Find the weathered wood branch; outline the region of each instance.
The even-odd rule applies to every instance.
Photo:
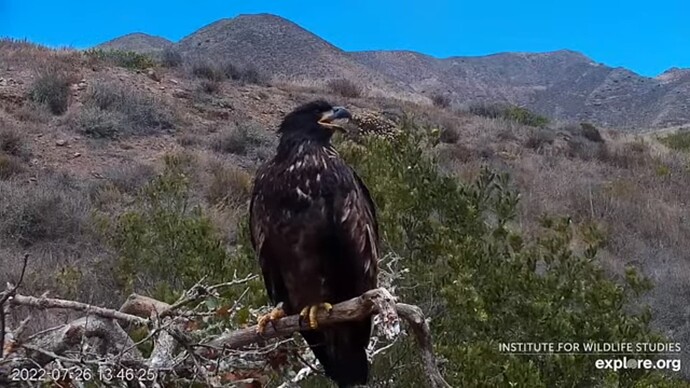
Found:
[[[264,333],[259,334],[256,325],[224,334],[202,343],[190,343],[183,324],[188,321],[183,315],[174,316],[173,310],[196,298],[189,295],[180,299],[183,303],[168,304],[145,296],[132,294],[118,311],[92,306],[77,302],[57,299],[39,298],[16,295],[10,299],[11,303],[38,308],[63,308],[89,312],[90,317],[81,318],[52,331],[43,332],[40,338],[30,338],[27,342],[26,353],[40,365],[44,365],[78,343],[77,339],[84,337],[100,337],[111,348],[110,353],[127,354],[130,363],[156,368],[171,368],[180,344],[190,354],[195,364],[201,359],[209,360],[221,358],[229,350],[239,351],[250,345],[263,343],[269,339],[289,336],[296,332],[310,330],[301,323],[298,314],[283,318],[268,325]],[[393,338],[400,333],[400,318],[406,321],[419,346],[422,364],[430,387],[435,388],[451,387],[443,378],[438,368],[434,353],[431,332],[420,307],[396,302],[394,297],[384,288],[369,291],[358,297],[336,304],[330,313],[319,311],[317,318],[320,326],[324,327],[341,322],[361,320],[372,314],[379,314],[380,327],[387,337]],[[122,323],[148,325],[154,338],[154,348],[150,358],[145,361],[138,352],[134,343],[115,320]],[[206,373],[203,367],[200,372],[198,364],[194,373]]]
[[[148,324],[149,320],[135,315],[129,314],[114,310],[100,307],[84,303],[69,300],[43,297],[36,297],[17,294],[8,300],[11,305],[20,306],[26,306],[39,309],[66,309],[85,312],[88,314],[99,316],[105,318],[114,319],[139,326]]]

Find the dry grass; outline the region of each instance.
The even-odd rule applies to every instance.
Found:
[[[361,97],[362,93],[362,88],[354,82],[350,80],[343,78],[329,80],[326,84],[327,90],[331,93],[337,95],[348,98],[356,98]]]
[[[50,69],[39,74],[36,80],[32,83],[29,93],[29,98],[31,101],[45,105],[54,115],[61,115],[67,111],[69,105],[71,93],[70,86],[73,81],[73,77],[62,71],[54,69]]]
[[[448,96],[443,94],[437,93],[436,93],[431,96],[431,100],[434,106],[441,108],[446,108],[450,107],[451,103],[451,98]]]
[[[218,161],[214,161],[209,166],[209,177],[205,196],[210,205],[235,208],[243,204],[248,201],[251,189],[252,179],[250,175],[245,171],[237,167]]]
[[[72,129],[94,138],[113,138],[136,135],[149,135],[166,130],[172,130],[176,120],[170,108],[160,100],[141,93],[131,88],[112,81],[98,81],[91,86],[82,109],[74,113],[70,118],[70,124]]]

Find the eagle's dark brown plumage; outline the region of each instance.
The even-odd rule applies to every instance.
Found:
[[[275,158],[260,168],[255,180],[250,209],[250,227],[252,244],[259,258],[267,291],[274,305],[281,304],[287,314],[298,314],[303,308],[327,302],[334,304],[357,296],[376,287],[377,261],[379,250],[378,226],[373,202],[367,189],[355,172],[340,157],[329,141],[338,127],[332,120],[351,116],[344,108],[334,107],[324,101],[315,101],[299,107],[285,117],[279,129],[280,139]],[[365,350],[369,341],[372,323],[370,317],[363,321],[343,323],[301,333],[324,368],[326,374],[341,387],[367,383],[369,366]]]

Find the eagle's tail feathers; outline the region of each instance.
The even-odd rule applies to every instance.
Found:
[[[366,351],[371,330],[371,318],[361,322],[351,322],[335,325],[327,329],[302,333],[317,358],[324,368],[326,375],[337,383],[340,388],[344,388],[366,384],[369,376],[369,364]]]

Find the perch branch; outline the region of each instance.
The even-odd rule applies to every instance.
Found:
[[[361,320],[373,313],[380,314],[384,332],[388,336],[395,336],[399,331],[399,316],[403,318],[410,326],[420,349],[423,367],[432,388],[445,388],[450,386],[443,378],[439,370],[433,351],[433,345],[430,329],[421,309],[416,306],[400,303],[395,303],[395,299],[386,289],[381,288],[368,291],[361,296],[336,304],[330,313],[320,311],[317,317],[320,326],[326,326],[341,322]],[[280,319],[267,327],[263,335],[258,334],[256,325],[224,334],[204,344],[196,352],[207,358],[217,358],[225,349],[237,349],[272,338],[276,338],[290,335],[305,328],[300,325],[299,315],[294,315]]]

